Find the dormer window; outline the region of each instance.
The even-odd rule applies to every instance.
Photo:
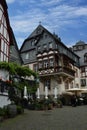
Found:
[[[78,46],[78,49],[81,50],[83,49],[83,46],[79,45],[81,46]]]
[[[43,49],[46,49],[47,47],[45,43],[43,46]]]
[[[49,42],[49,48],[52,48],[52,42]]]
[[[37,41],[37,39],[33,39],[31,42],[31,46],[35,46],[34,45]]]
[[[34,40],[31,41],[31,46],[34,46]]]
[[[40,52],[41,51],[41,47],[39,46],[38,45],[37,51]]]
[[[25,57],[26,61],[29,57],[29,53],[26,53]]]
[[[84,56],[84,62],[87,62],[87,53],[85,53]]]
[[[76,51],[77,49],[76,45],[75,47],[74,45],[73,50]]]

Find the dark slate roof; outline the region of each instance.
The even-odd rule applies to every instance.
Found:
[[[59,37],[58,37],[50,32],[45,28],[41,25],[39,25],[31,34],[27,39],[26,38],[22,45],[20,49],[20,51],[21,53],[25,51],[29,51],[28,50],[29,45],[28,47],[29,42],[28,41],[33,38],[38,37],[40,38],[41,34],[42,36],[43,31],[45,31],[49,33],[49,35],[51,35],[55,41],[57,43],[62,45],[60,46],[63,46],[66,50],[70,51],[73,55],[79,58],[79,56],[78,56],[65,45],[64,44]],[[40,29],[40,32],[39,33],[35,33],[38,32],[36,31]],[[23,50],[23,48],[26,43],[26,46]],[[28,43],[28,44],[27,45],[27,43]],[[25,50],[25,48],[26,48],[26,49]],[[61,52],[60,51],[60,53],[61,53]]]
[[[27,39],[25,39],[20,49],[20,51],[27,51],[29,47],[30,40],[34,39],[32,38],[37,38],[39,40],[40,37],[44,29],[43,28],[40,24],[30,35]],[[24,50],[22,50],[25,44],[27,44],[27,45]],[[37,30],[39,30],[40,29],[42,30],[38,33],[37,34]],[[28,41],[28,45],[27,43]]]
[[[45,28],[41,25],[38,25],[38,26],[30,35],[27,39],[25,39],[20,49],[20,51],[24,51],[22,50],[27,41],[28,41],[28,43],[26,49],[27,51],[28,49],[29,40],[34,38],[37,37],[38,37],[38,39],[39,41],[40,37],[44,31],[48,32],[54,39],[55,40],[59,41],[60,42],[62,43],[61,44],[65,47],[66,47],[61,41],[60,39],[61,38],[56,37],[58,36],[51,33]],[[39,30],[39,33],[36,32]]]
[[[85,45],[86,43],[85,42],[80,40],[80,41],[77,42],[76,45]]]
[[[11,62],[15,62],[19,64],[23,64],[21,63],[23,62],[19,52],[19,49],[14,35],[12,28],[11,27],[12,40],[12,45],[9,46],[12,47],[12,52],[10,52],[9,62],[10,61]]]

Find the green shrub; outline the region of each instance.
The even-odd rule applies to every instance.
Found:
[[[4,106],[3,109],[5,113],[4,117],[7,118],[9,117],[9,112],[8,105],[6,106]]]
[[[25,111],[24,110],[22,106],[17,106],[17,114],[21,114]]]
[[[57,102],[57,107],[62,107],[62,103],[61,100],[58,99]]]
[[[3,108],[0,108],[0,116],[4,116],[3,117],[5,116],[5,112]]]
[[[35,104],[35,109],[38,110],[42,110],[43,109],[43,105],[40,101],[36,101]]]

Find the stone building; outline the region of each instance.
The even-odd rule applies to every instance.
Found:
[[[73,46],[71,47],[73,48],[71,48],[73,52],[77,54],[80,58],[80,80],[81,86],[82,88],[86,88],[87,90],[87,44],[83,41],[79,41]]]
[[[39,89],[40,95],[41,97],[45,96],[46,90],[47,88],[48,94],[48,95],[53,96],[54,96],[55,89],[58,96],[59,95],[60,95],[67,92],[68,89],[76,87],[80,87],[79,80],[79,57],[63,44],[61,40],[57,35],[53,34],[41,25],[39,25],[30,35],[23,43],[21,47],[20,52],[23,62],[24,65],[39,73]]]

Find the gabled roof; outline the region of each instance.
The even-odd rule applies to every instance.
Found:
[[[51,35],[57,44],[61,44],[64,48],[71,52],[71,53],[79,58],[74,52],[73,52],[65,45],[64,44],[59,37],[58,37],[50,32],[45,28],[41,25],[38,25],[38,26],[30,35],[27,39],[25,39],[24,43],[22,45],[20,51],[21,51],[23,47],[26,43],[26,41],[27,41],[35,37],[39,37],[40,39],[40,37],[44,31],[48,33],[50,34],[48,35]],[[36,33],[39,29],[42,29],[38,32],[40,33]]]
[[[34,38],[38,37],[38,39],[39,39],[43,31],[43,28],[40,24],[30,35],[27,39],[25,39],[20,49],[20,51],[21,51],[26,42],[27,41]],[[37,33],[37,29],[38,30],[41,28],[42,29],[41,32]]]
[[[41,35],[42,35],[44,31],[48,32],[51,36],[57,38],[45,28],[41,25],[38,25],[38,26],[30,35],[27,39],[25,39],[20,49],[20,51],[21,51],[26,42],[27,41],[34,38],[38,37],[38,41],[39,40]]]

